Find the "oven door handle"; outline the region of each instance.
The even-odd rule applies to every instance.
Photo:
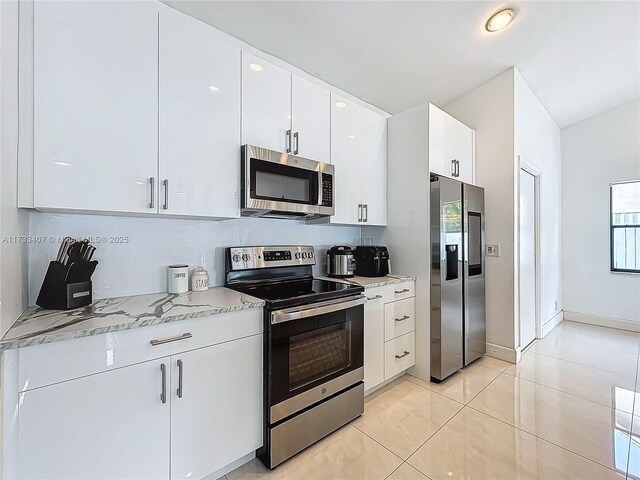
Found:
[[[271,324],[276,324],[299,319],[307,317],[329,313],[357,306],[362,305],[367,301],[365,295],[360,295],[356,297],[350,297],[346,300],[342,299],[326,302],[317,303],[311,306],[297,307],[275,311],[271,313]]]

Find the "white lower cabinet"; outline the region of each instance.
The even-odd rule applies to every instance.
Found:
[[[93,374],[71,378],[57,378],[58,383],[31,386],[28,381],[20,384],[24,390],[17,394],[16,405],[4,405],[4,422],[17,422],[17,436],[6,441],[17,441],[17,478],[26,479],[199,479],[216,472],[262,446],[262,410],[263,400],[261,308],[240,311],[165,325],[118,332],[120,341],[106,335],[90,337],[112,347],[107,349],[106,362],[110,366],[116,357],[137,358],[139,362]],[[33,357],[52,352],[48,347],[66,346],[72,362],[87,363],[95,352],[86,350],[85,338],[25,348],[18,353],[33,349]],[[34,365],[28,361],[24,372],[16,372],[18,378],[31,378]],[[183,340],[175,335],[176,328],[188,331],[191,336]],[[151,347],[148,338],[170,340]],[[143,331],[147,339],[134,346]],[[119,350],[120,343],[127,352]]]
[[[414,282],[404,282],[402,283],[364,289],[367,300],[364,313],[364,373],[365,393],[369,393],[381,385],[387,380],[409,368],[415,364],[415,293]]]
[[[249,337],[177,355],[171,357],[172,370],[171,401],[171,479],[199,479],[252,452],[262,445],[262,334]],[[182,389],[179,383],[182,376]]]
[[[167,357],[103,373],[76,379],[21,393],[19,399],[18,424],[18,476],[23,479],[120,479],[124,478],[153,479],[168,478],[170,451],[170,402],[161,402],[162,382],[161,364],[166,366],[165,375],[169,375],[169,358]]]

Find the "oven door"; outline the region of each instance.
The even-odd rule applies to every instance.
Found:
[[[270,423],[276,422],[337,393],[363,380],[364,308],[365,296],[359,295],[340,299],[272,312],[270,321],[268,372],[268,400]]]
[[[242,214],[246,216],[310,217],[333,214],[333,166],[302,158],[253,146],[244,145],[242,149]]]

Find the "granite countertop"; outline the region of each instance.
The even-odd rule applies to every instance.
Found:
[[[39,307],[28,307],[0,341],[0,351],[9,349],[41,344],[129,329],[160,324],[263,306],[265,301],[222,287],[214,287],[205,292],[190,292],[183,294],[171,294],[165,293],[141,295],[96,300],[91,306],[66,311],[54,310],[45,310]]]
[[[407,282],[416,280],[416,277],[390,274],[383,277],[365,277],[357,276],[345,278],[339,278],[326,276],[321,276],[321,278],[338,282],[360,285],[366,288],[370,288]]]

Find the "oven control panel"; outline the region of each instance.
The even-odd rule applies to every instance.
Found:
[[[244,270],[287,266],[316,265],[315,251],[313,246],[267,246],[265,247],[231,247],[226,249],[227,260],[230,270]]]

